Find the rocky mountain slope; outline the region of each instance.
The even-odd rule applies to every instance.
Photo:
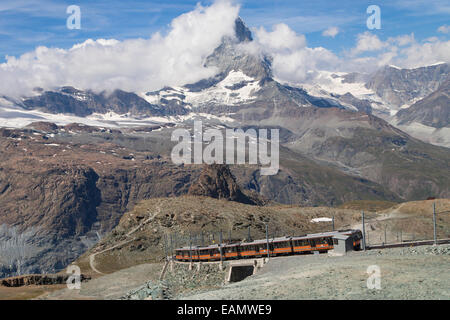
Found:
[[[158,106],[150,104],[142,98],[133,93],[116,90],[111,94],[103,93],[97,94],[90,91],[84,91],[78,90],[72,87],[63,87],[56,91],[46,91],[36,96],[24,99],[22,105],[25,110],[30,110],[37,109],[44,112],[57,114],[60,113],[72,114],[78,116],[83,117],[97,113],[103,114],[109,112],[113,112],[119,114],[128,114],[136,116],[152,116],[161,115],[164,113]],[[166,108],[167,114],[171,112]]]
[[[438,89],[423,99],[411,105],[409,108],[400,110],[397,114],[398,124],[401,125],[410,124],[414,122],[422,124],[431,127],[438,128],[449,127],[450,121],[450,78],[441,84]]]
[[[360,111],[380,117],[388,121],[392,125],[425,142],[447,147],[450,147],[450,123],[447,115],[450,105],[446,99],[449,93],[448,84],[450,65],[442,63],[434,65],[412,69],[403,69],[392,66],[386,66],[372,74],[344,73],[321,73],[322,83],[313,85],[304,85],[308,93],[320,96],[337,99],[340,103],[349,107],[354,107]]]
[[[387,66],[376,72],[366,84],[366,87],[375,91],[382,100],[391,105],[398,108],[404,105],[410,105],[437,90],[442,83],[449,78],[450,69],[450,65],[443,63],[425,67],[410,69],[402,69],[392,66]]]
[[[143,133],[143,128],[119,131],[73,124],[64,126],[46,123],[36,123],[23,130],[0,129],[0,232],[1,272],[3,276],[19,273],[30,273],[53,272],[60,270],[97,242],[116,226],[123,214],[132,209],[138,201],[159,197],[183,196],[188,193],[212,196],[256,204],[267,203],[261,197],[278,202],[312,205],[322,204],[327,205],[338,204],[354,199],[396,200],[400,198],[377,184],[350,176],[329,168],[323,167],[286,149],[286,164],[282,162],[279,176],[260,176],[258,166],[231,166],[231,173],[227,167],[221,169],[207,168],[202,173],[203,165],[178,166],[171,163],[170,154],[172,143],[168,143],[172,128],[147,128]]]

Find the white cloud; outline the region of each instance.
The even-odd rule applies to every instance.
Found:
[[[407,68],[415,68],[419,67],[433,64],[441,62],[445,62],[450,63],[450,41],[433,41],[431,42],[419,43],[415,42],[410,46],[400,50],[399,55],[400,56],[397,60],[397,65]]]
[[[257,41],[262,47],[275,53],[283,53],[292,52],[304,48],[306,45],[306,40],[304,35],[298,35],[285,24],[281,23],[274,26],[271,32],[266,31],[263,27],[259,28],[256,32]]]
[[[413,33],[406,35],[402,35],[395,37],[390,37],[384,42],[376,36],[368,32],[358,35],[356,46],[350,50],[350,53],[345,60],[341,60],[341,65],[346,67],[348,71],[354,71],[363,70],[367,72],[373,71],[382,66],[392,64],[404,68],[415,68],[443,62],[450,63],[450,41],[442,41],[435,37],[429,38],[419,43],[415,38]],[[367,55],[361,58],[361,54]]]
[[[97,91],[119,89],[129,91],[140,92],[157,90],[165,86],[175,86],[192,83],[215,74],[217,70],[203,67],[205,59],[219,44],[224,36],[234,36],[234,22],[239,12],[239,6],[230,0],[218,0],[208,7],[198,6],[192,11],[182,15],[173,20],[166,35],[157,33],[146,39],[134,39],[122,41],[111,39],[88,40],[67,50],[55,48],[40,47],[19,57],[7,57],[7,62],[0,65],[0,94],[16,96],[30,94],[33,88],[40,87],[47,89],[68,85],[83,89],[91,89]],[[262,27],[255,29],[255,41],[241,46],[253,54],[266,54],[272,57],[273,73],[278,80],[294,83],[321,81],[319,71],[347,71],[370,72],[386,64],[392,64],[402,67],[409,68],[433,64],[439,62],[450,62],[450,41],[443,41],[434,37],[418,43],[413,33],[389,38],[382,40],[375,33],[365,32],[357,36],[355,46],[339,56],[323,47],[308,47],[305,36],[294,31],[286,24],[277,24],[269,31]],[[322,32],[324,36],[336,36],[339,32],[338,28],[332,27]]]
[[[29,94],[34,87],[50,88],[68,85],[83,89],[104,90],[112,90],[118,88],[130,91],[145,91],[156,90],[166,85],[184,85],[213,75],[217,70],[203,67],[205,58],[219,45],[223,36],[234,36],[234,22],[238,15],[239,7],[227,0],[220,0],[207,7],[197,6],[194,10],[178,17],[172,21],[167,35],[155,34],[148,39],[136,39],[121,41],[110,39],[88,40],[67,50],[55,48],[40,47],[19,57],[7,57],[7,61],[0,65],[1,94],[12,95]]]
[[[339,28],[335,27],[331,27],[327,29],[322,32],[322,35],[325,36],[334,38],[339,32]]]
[[[414,32],[409,35],[402,35],[395,37],[389,37],[387,41],[392,44],[395,44],[399,46],[404,46],[409,45],[415,42]]]
[[[450,33],[450,26],[446,25],[443,25],[438,28],[438,32],[446,34]]]
[[[256,30],[255,35],[255,43],[250,45],[253,52],[258,51],[272,57],[272,66],[274,75],[278,80],[294,83],[298,83],[304,81],[309,81],[315,77],[315,71],[323,69],[328,69],[337,62],[338,58],[330,51],[321,47],[311,48],[307,47],[305,35],[297,34],[285,24],[278,24],[274,26],[272,31],[267,31],[262,27]]]
[[[351,55],[354,56],[365,52],[372,51],[377,51],[382,49],[386,47],[388,44],[382,41],[375,35],[367,31],[363,33],[358,35],[356,47],[351,50]]]

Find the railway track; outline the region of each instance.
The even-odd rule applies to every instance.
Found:
[[[434,240],[421,240],[423,241],[404,242],[400,243],[384,244],[367,246],[367,250],[383,249],[388,248],[409,247],[413,246],[432,245],[434,244]],[[436,244],[448,244],[450,243],[450,239],[439,239],[441,240],[437,240]]]

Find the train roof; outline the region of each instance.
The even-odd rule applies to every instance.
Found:
[[[255,240],[251,242],[245,242],[240,244],[241,246],[246,245],[252,245],[263,244],[267,243],[267,239],[261,239],[259,240]],[[283,236],[285,237],[269,238],[269,243],[275,242],[279,242],[288,241],[292,238],[289,236]]]
[[[217,244],[213,244],[215,245],[203,246],[191,246],[193,247],[188,246],[180,248],[175,249],[177,250],[200,250],[215,249],[219,249],[219,245]],[[226,244],[222,245],[223,249],[225,247],[229,247],[238,246],[242,244],[240,243],[232,243],[230,244]]]
[[[334,231],[319,233],[309,234],[302,236],[291,237],[293,238],[291,239],[299,240],[299,239],[318,238],[322,237],[339,235],[353,233],[358,231],[359,230],[348,229],[346,230],[342,230]]]

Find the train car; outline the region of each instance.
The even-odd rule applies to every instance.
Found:
[[[191,246],[193,247],[188,247],[180,248],[175,250],[175,259],[180,261],[184,261],[187,262],[192,261],[196,262],[199,261],[200,251],[199,253],[200,247],[195,246]]]
[[[212,246],[203,247],[199,247],[198,250],[198,261],[215,261],[220,260],[221,255],[220,254],[220,250],[219,245],[210,245]]]
[[[235,259],[239,259],[239,253],[240,243],[229,243],[231,244],[227,244],[222,247],[222,251],[224,258],[224,259],[228,260]]]
[[[269,243],[269,255],[272,256],[287,255],[292,254],[292,246],[290,237],[282,237],[273,239],[265,240],[256,240],[252,242],[246,243],[241,243],[239,247],[239,258],[245,258],[262,257],[267,256],[267,246]]]
[[[306,236],[301,236],[303,237],[295,237],[291,238],[292,245],[293,251],[294,254],[309,253],[310,253],[312,249],[311,244],[309,240]]]
[[[180,248],[175,250],[175,256],[176,260],[181,261],[190,261],[191,259],[191,248],[189,247],[183,247],[185,248]]]
[[[291,241],[292,237],[279,237],[281,238],[276,238],[271,240],[269,239],[270,256],[274,256],[289,255],[293,253],[292,243]],[[267,240],[266,243],[266,247],[263,253],[267,255]]]
[[[245,243],[240,243],[239,248],[239,258],[244,258],[244,259],[257,257],[261,257],[264,251],[265,250],[266,250],[265,246],[267,246],[267,244],[266,240],[254,240],[256,241]]]
[[[335,233],[319,233],[315,234],[309,234],[305,236],[299,237],[294,237],[291,239],[293,248],[293,253],[313,253],[314,251],[318,251],[321,253],[326,252],[329,250],[333,249],[333,243],[332,238]]]

